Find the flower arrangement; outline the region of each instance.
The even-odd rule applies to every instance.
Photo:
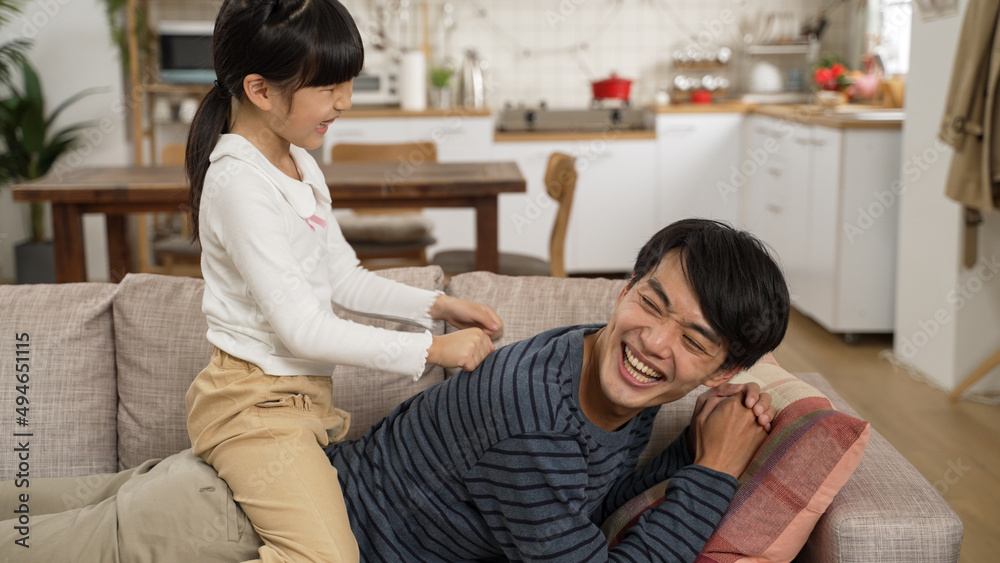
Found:
[[[817,87],[823,90],[832,91],[844,91],[852,82],[847,68],[837,56],[829,55],[820,60],[814,68],[813,76],[813,80]]]

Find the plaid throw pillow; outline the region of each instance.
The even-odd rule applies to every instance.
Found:
[[[716,531],[707,543],[698,559],[698,563],[768,562],[791,561],[801,549],[818,520],[860,461],[869,437],[869,426],[867,422],[835,410],[827,398],[812,387],[775,365],[761,363],[733,378],[734,383],[757,382],[763,391],[772,394],[772,403],[778,411],[769,436],[739,481],[737,493]],[[610,547],[616,546],[645,511],[661,502],[666,483],[661,483],[623,506],[605,522],[604,530]]]

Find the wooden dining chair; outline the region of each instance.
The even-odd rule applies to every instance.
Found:
[[[558,207],[549,242],[549,261],[527,255],[511,253],[499,253],[499,274],[518,276],[524,275],[537,276],[567,277],[565,265],[565,243],[578,176],[575,167],[575,159],[567,154],[556,152],[549,157],[544,178],[547,195],[557,202]],[[440,266],[448,277],[475,270],[475,252],[467,250],[448,250],[435,253],[430,263]]]
[[[348,214],[338,216],[338,222],[346,240],[352,245],[358,257],[367,268],[374,269],[396,266],[424,266],[428,264],[426,248],[436,242],[432,232],[434,223],[417,208],[379,208],[375,209],[356,209]],[[422,162],[437,162],[437,145],[430,141],[420,142],[388,144],[364,144],[344,143],[334,145],[331,149],[331,162],[399,162],[408,166],[418,166]]]
[[[147,246],[140,247],[141,271],[171,275],[201,277],[200,259],[201,249],[199,242],[190,240],[192,231],[187,213],[141,214],[139,224],[139,232],[144,234],[140,244],[148,244],[152,251],[150,261]],[[161,152],[160,165],[184,165],[186,146],[180,143],[172,143],[164,146]],[[148,215],[153,217],[151,242],[147,239],[148,225],[145,220]],[[147,255],[146,260],[142,259],[143,254]]]

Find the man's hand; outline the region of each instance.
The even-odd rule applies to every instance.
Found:
[[[480,328],[469,328],[445,335],[432,337],[432,344],[428,350],[427,361],[445,368],[453,368],[457,367],[470,372],[477,367],[489,353],[493,351],[494,347],[489,337]]]
[[[708,418],[725,400],[730,399],[739,403],[748,410],[745,412],[752,416],[758,426],[765,434],[770,431],[772,422],[776,413],[769,394],[760,392],[759,384],[754,383],[747,384],[724,384],[713,388],[700,395],[696,403],[687,435],[688,447],[697,460],[704,452],[703,448],[704,440],[699,435],[700,429]],[[753,452],[760,446],[759,442]]]
[[[766,432],[770,432],[772,422],[776,413],[775,409],[771,405],[771,396],[766,393],[761,393],[758,383],[736,384],[727,383],[710,389],[701,395],[697,400],[692,419],[693,421],[706,406],[710,397],[726,397],[742,393],[744,406],[752,410],[758,422]]]
[[[435,319],[443,320],[460,329],[479,328],[488,336],[495,339],[500,337],[503,332],[503,322],[493,308],[489,306],[452,297],[441,293],[433,304],[429,312],[431,317]]]
[[[764,441],[767,434],[757,421],[753,411],[744,405],[738,393],[727,397],[714,396],[709,399],[704,410],[693,420],[693,425],[696,429],[695,436],[695,464],[710,468],[733,476],[738,479],[746,469],[753,457]]]

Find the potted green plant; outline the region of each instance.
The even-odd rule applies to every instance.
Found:
[[[20,63],[23,85],[17,85],[7,76],[6,84],[9,94],[0,104],[0,185],[35,179],[47,173],[59,157],[75,147],[80,140],[79,131],[93,123],[80,123],[64,127],[52,132],[54,124],[61,112],[84,96],[94,93],[98,89],[90,89],[77,93],[61,103],[50,114],[46,113],[44,96],[39,78],[33,67],[23,57]],[[18,283],[33,283],[54,282],[54,264],[51,243],[44,238],[44,208],[42,203],[31,203],[31,238],[15,247]]]
[[[431,102],[433,106],[439,109],[447,109],[450,105],[450,81],[455,71],[450,66],[435,66],[430,68],[429,73],[429,82],[431,86]]]
[[[9,83],[12,68],[19,65],[25,53],[32,43],[26,39],[16,39],[0,44],[0,85]],[[12,201],[10,193],[2,189],[4,185],[0,182],[0,198],[2,202],[0,206],[0,219],[9,226],[15,222],[15,217],[11,212],[16,207]],[[10,22],[14,15],[20,12],[24,0],[0,0],[0,27]],[[0,232],[0,242],[4,243],[3,247],[0,252],[4,254],[0,258],[5,258],[9,247],[5,239],[9,236],[9,232]],[[2,268],[3,259],[0,259],[0,279],[5,277]]]

